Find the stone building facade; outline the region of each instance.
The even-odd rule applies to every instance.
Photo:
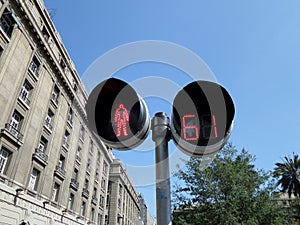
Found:
[[[139,204],[140,208],[139,217],[139,225],[147,225],[147,212],[148,212],[146,204],[144,199],[142,195],[143,194],[139,194]]]
[[[139,203],[139,196],[132,185],[130,180],[120,160],[115,158],[113,162],[110,166],[109,181],[107,201],[107,208],[108,210],[106,216],[106,225],[138,225],[139,221],[139,214],[140,210]]]
[[[0,224],[36,224],[40,225],[57,224],[104,224],[105,220],[107,190],[109,177],[109,166],[113,159],[111,151],[91,133],[87,126],[87,120],[84,108],[88,96],[72,62],[48,13],[42,0],[0,0],[0,167]],[[122,187],[126,188],[126,181],[122,183]],[[130,200],[131,204],[136,205],[135,200]],[[131,214],[132,222],[136,215]]]

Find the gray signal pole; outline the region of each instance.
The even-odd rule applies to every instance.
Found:
[[[157,225],[172,225],[171,218],[171,210],[170,187],[170,174],[169,170],[168,147],[168,141],[170,140],[170,136],[169,119],[165,113],[159,112],[158,114],[157,112],[152,120],[151,128],[152,130],[152,139],[155,143],[155,148],[156,170],[156,209]]]

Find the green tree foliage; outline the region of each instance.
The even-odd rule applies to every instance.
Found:
[[[261,170],[256,170],[254,164],[255,158],[244,150],[240,153],[229,143],[221,150],[204,171],[200,166],[203,160],[198,158],[191,158],[184,170],[180,170],[176,176],[180,180],[176,186],[173,193],[174,197],[174,205],[175,209],[174,214],[173,224],[180,225],[215,225],[219,224],[228,225],[236,225],[241,224],[246,225],[282,225],[287,224],[281,209],[271,197],[272,191],[274,186],[269,181],[269,174]]]
[[[280,192],[284,193],[288,193],[288,195],[290,199],[287,210],[287,213],[289,213],[293,219],[293,221],[298,222],[300,221],[300,161],[299,156],[294,154],[292,159],[288,156],[285,156],[282,163],[276,163],[275,169],[273,174],[274,178],[278,179],[277,184],[277,186],[280,186],[281,188]],[[293,193],[294,198],[291,198]]]
[[[298,155],[294,155],[293,160],[289,157],[284,157],[284,159],[283,163],[278,163],[274,164],[276,165],[274,172],[274,177],[279,179],[277,183],[278,186],[281,186],[282,189],[281,192],[287,192],[290,198],[292,194],[293,193],[295,197],[300,197],[300,161]]]

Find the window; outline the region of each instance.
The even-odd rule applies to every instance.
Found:
[[[100,162],[101,156],[101,154],[99,150],[98,149],[97,156],[97,162]]]
[[[73,178],[76,182],[78,178],[78,170],[75,168],[73,172]]]
[[[73,123],[73,110],[70,108],[68,113],[67,122],[71,124]]]
[[[91,160],[92,159],[88,158],[87,165],[87,171],[90,172],[91,172]]]
[[[12,13],[7,10],[9,9],[5,9],[1,17],[0,18],[0,27],[6,34],[9,38],[11,37],[15,22],[15,21],[12,16]]]
[[[93,153],[94,144],[92,140],[90,140],[90,151],[89,149],[90,154],[94,154]]]
[[[80,212],[81,216],[85,216],[86,212],[86,202],[83,201],[81,207]]]
[[[1,149],[0,152],[0,174],[4,174],[5,173],[5,169],[7,168],[8,161],[10,153],[7,151],[3,149]]]
[[[26,79],[21,89],[19,96],[20,99],[28,105],[30,104],[30,98],[33,88],[27,80]]]
[[[121,209],[121,200],[122,199],[118,198],[118,208]]]
[[[108,170],[108,165],[104,160],[103,165],[103,173],[106,174],[107,174]]]
[[[65,131],[65,133],[63,139],[63,146],[67,148],[69,147],[68,143],[69,135],[70,135],[68,131]]]
[[[88,190],[89,186],[89,180],[87,179],[85,179],[85,181],[83,189]]]
[[[2,54],[3,53],[3,49],[1,45],[0,46],[0,58]]]
[[[84,140],[85,131],[84,126],[81,126],[79,137],[83,142]]]
[[[68,201],[68,208],[69,210],[73,210],[74,203],[74,199],[75,197],[73,193],[70,193],[70,195]]]
[[[121,198],[122,194],[122,187],[123,186],[119,185],[119,195]]]
[[[17,130],[19,129],[19,125],[22,119],[21,115],[16,111],[15,111],[12,116],[11,118],[10,125]]]
[[[10,133],[14,135],[14,136],[18,138],[20,137],[20,133],[19,132],[23,118],[19,112],[15,111],[14,112],[11,118],[8,129],[9,129]]]
[[[101,184],[101,189],[105,190],[105,188],[106,180],[103,178],[102,177]]]
[[[92,208],[91,213],[91,220],[94,221],[95,221],[95,208]]]
[[[45,137],[42,136],[38,146],[37,151],[42,152],[44,152],[47,147],[48,141]]]
[[[76,154],[76,159],[80,164],[81,158],[81,152],[82,150],[80,146],[78,146]]]
[[[105,196],[101,195],[100,196],[99,204],[101,208],[102,207],[103,209],[104,205],[104,197]]]
[[[37,191],[35,190],[37,190],[38,182],[40,174],[40,172],[36,169],[34,167],[30,176],[28,187],[31,190]]]
[[[65,161],[65,157],[62,155],[61,154],[58,162],[58,167],[62,169],[64,168]]]
[[[101,195],[100,196],[99,204],[101,208],[102,207],[103,209],[104,205],[104,197],[105,196]]]
[[[41,63],[41,62],[38,57],[37,55],[34,55],[29,65],[29,68],[31,72],[37,76],[38,76]]]
[[[53,187],[51,200],[57,202],[58,202],[59,193],[60,189],[60,185],[59,184],[55,182]]]
[[[46,116],[45,121],[45,126],[51,130],[52,130],[52,120],[54,116],[54,113],[49,109]]]
[[[110,203],[110,197],[111,196],[107,195],[106,203],[106,207],[108,207]],[[100,200],[101,200],[101,196],[100,195]],[[100,201],[100,206],[101,204],[101,203]]]
[[[96,197],[97,195],[97,188],[95,187],[94,186],[93,195],[92,197]]]
[[[98,172],[99,168],[98,170],[97,168],[95,176],[95,181],[99,182],[100,175],[99,174],[99,170]]]
[[[99,213],[98,214],[97,221],[97,225],[102,225],[102,220],[103,216]]]
[[[59,92],[60,94],[59,88],[55,85],[52,91],[51,100],[56,104],[58,104]]]

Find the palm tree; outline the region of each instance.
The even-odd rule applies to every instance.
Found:
[[[274,172],[274,177],[276,178],[280,178],[277,183],[278,186],[281,186],[282,190],[280,191],[285,192],[287,191],[290,199],[292,192],[296,197],[300,197],[300,162],[299,158],[297,154],[296,155],[294,154],[293,160],[289,157],[285,156],[283,161],[285,162],[281,163],[277,163],[275,164],[276,166]]]

